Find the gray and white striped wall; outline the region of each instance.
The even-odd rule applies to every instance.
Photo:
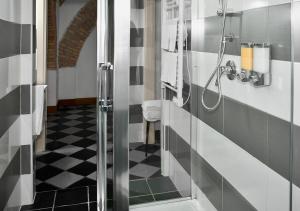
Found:
[[[131,0],[131,13],[130,46],[130,81],[129,112],[129,138],[130,142],[140,142],[144,141],[144,127],[142,111],[141,105],[144,100],[144,44],[144,0]]]
[[[242,12],[240,16],[229,18],[226,31],[235,33],[234,42],[228,44],[224,61],[234,60],[239,68],[240,60],[240,43],[253,41],[258,43],[269,42],[272,46],[272,56],[271,64],[273,81],[272,86],[263,88],[255,88],[248,84],[243,84],[237,81],[229,81],[226,77],[222,78],[223,90],[223,96],[221,105],[217,111],[210,113],[206,112],[201,104],[201,93],[210,74],[216,65],[221,18],[215,16],[219,1],[208,1],[193,0],[191,10],[191,37],[190,66],[193,72],[192,77],[192,96],[190,105],[180,109],[171,102],[165,102],[165,106],[169,111],[166,124],[167,137],[169,141],[167,148],[170,153],[171,165],[177,167],[171,169],[170,173],[179,190],[187,192],[192,191],[186,185],[191,176],[195,187],[197,197],[207,210],[237,211],[246,210],[282,211],[289,210],[290,196],[290,179],[293,178],[293,210],[300,210],[299,164],[300,160],[300,114],[300,87],[299,42],[296,37],[299,37],[300,27],[296,24],[293,32],[295,40],[291,40],[291,1],[279,0],[239,1],[229,0],[229,9]],[[210,104],[215,103],[217,98],[215,86],[211,86],[207,99]],[[295,23],[299,22],[300,1],[294,1]],[[291,123],[292,108],[290,103],[294,103],[294,124]],[[293,152],[293,166],[290,162],[290,156]],[[294,102],[291,97],[294,90]],[[295,133],[291,140],[291,132]]]
[[[28,204],[32,202],[33,198],[33,188],[32,151],[33,147],[32,128],[32,90],[35,46],[33,41],[34,35],[34,0],[2,0],[0,3],[0,95],[0,190],[0,210],[19,210],[21,204]]]

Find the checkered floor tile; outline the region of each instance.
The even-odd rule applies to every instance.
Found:
[[[95,106],[79,106],[75,107],[66,107],[53,114],[48,114],[47,131],[47,138],[46,151],[36,156],[36,188],[37,192],[44,191],[71,188],[85,186],[91,186],[96,185],[96,110]],[[130,180],[158,177],[161,175],[160,145],[150,145],[148,149],[148,157],[145,157],[145,146],[140,143],[132,143],[130,146]],[[108,178],[112,180],[112,142],[108,142]],[[112,127],[108,126],[108,131],[112,132]]]

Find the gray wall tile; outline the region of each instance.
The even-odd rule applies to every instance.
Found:
[[[143,77],[144,67],[142,66],[131,66],[130,69],[130,85],[142,85],[144,84]]]
[[[198,115],[198,98],[200,93],[198,92],[199,90],[198,91],[198,86],[194,84],[192,84],[191,102],[191,114],[195,116],[196,118]]]
[[[223,211],[256,211],[256,209],[243,197],[242,196],[229,182],[224,179],[223,180]]]
[[[169,126],[168,132],[169,138],[166,140],[169,140],[169,149],[171,153],[177,161],[178,161],[188,174],[191,174],[191,148],[189,144],[181,137],[170,127]]]
[[[224,104],[224,135],[251,154],[260,160],[264,163],[267,163],[267,153],[268,145],[267,141],[268,133],[267,135],[268,118],[267,114],[259,111],[246,105],[225,97]]]
[[[202,98],[201,96],[202,96],[203,89],[202,87],[198,87],[198,113],[197,117],[207,124],[212,127],[219,132],[223,133],[223,106],[224,102],[222,97],[222,100],[220,106],[213,112],[207,112],[205,108],[203,106],[201,102]],[[206,95],[205,96],[205,101],[208,106],[212,106],[213,105],[217,102],[218,96],[215,92],[208,90]]]
[[[143,121],[143,116],[142,109],[141,105],[130,105],[129,108],[129,123],[142,123]]]
[[[291,7],[289,3],[272,6],[247,10],[242,12],[241,16],[228,17],[226,23],[226,34],[234,34],[234,41],[227,44],[225,53],[232,55],[240,55],[240,42],[270,43],[272,47],[271,59],[289,61],[291,58],[291,21],[290,15]],[[192,38],[191,42],[192,44],[191,49],[194,51],[216,53],[218,52],[221,33],[222,19],[216,16],[212,16],[197,20],[192,20]],[[205,30],[202,32],[199,26],[204,25]],[[299,31],[296,26],[296,33]]]
[[[169,126],[165,126],[165,135],[164,133],[165,137],[165,150],[168,151],[169,151],[169,145],[170,131],[170,127]]]
[[[30,112],[31,102],[31,88],[29,84],[27,85],[21,85],[21,114],[30,114],[31,110]]]
[[[19,149],[12,160],[11,161],[9,165],[6,169],[4,173],[0,179],[0,194],[1,198],[0,203],[0,210],[4,210],[4,208],[10,197],[15,187],[15,186],[19,179],[20,175],[20,149]]]
[[[143,47],[144,43],[144,30],[143,28],[139,28],[131,27],[130,32],[130,47]]]
[[[294,57],[295,61],[300,62],[300,38],[299,40],[300,34],[300,26],[299,24],[295,24],[294,27],[294,38],[293,42],[294,46]],[[295,23],[299,23],[300,21],[300,2],[298,1],[299,2],[294,2],[294,6],[295,14],[294,12],[295,18]]]
[[[291,4],[281,4],[283,5],[269,7],[268,30],[269,35],[268,38],[268,42],[271,43],[272,47],[272,56],[271,54],[272,59],[277,60],[281,60],[290,61],[291,59]]]
[[[270,116],[269,114],[268,131],[269,131],[268,138],[269,155],[268,162],[268,166],[280,174],[287,179],[289,179],[290,173],[289,162],[290,164],[290,144],[291,138],[290,134],[291,130],[291,125],[290,123],[276,117]]]
[[[20,54],[20,43],[21,29],[21,25],[16,23],[5,21],[0,19],[0,29],[1,33],[0,46],[0,58],[3,58],[15,55]]]
[[[24,174],[30,174],[31,172],[31,146],[29,145],[22,145],[21,148],[21,172],[22,176]]]
[[[0,117],[1,121],[0,122],[0,137],[4,134],[15,121],[20,115],[20,87],[18,87],[16,88],[0,100]]]
[[[196,184],[206,196],[218,211],[222,211],[222,176],[203,159],[198,153],[193,150],[192,153],[192,178]]]
[[[268,7],[264,7],[262,8],[253,9],[245,11],[244,11],[242,16],[241,33],[241,41],[244,42],[253,42],[262,43],[267,42],[268,34]]]
[[[178,136],[174,130],[170,127],[168,128],[170,128],[169,131],[169,149],[172,155],[173,153],[174,157],[176,157],[177,149],[177,136]]]
[[[299,188],[300,186],[300,169],[299,165],[300,161],[300,127],[295,125],[294,128],[293,148],[294,152],[293,153],[293,162],[294,182]]]
[[[131,8],[134,9],[144,9],[144,0],[131,0]]]
[[[31,25],[29,24],[24,24],[22,25],[21,38],[21,54],[30,54],[31,52]]]
[[[178,135],[177,136],[177,143],[176,158],[181,165],[186,171],[190,176],[191,173],[191,148],[189,144]]]

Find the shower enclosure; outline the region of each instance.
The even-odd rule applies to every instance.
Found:
[[[172,211],[179,207],[186,210],[215,211],[300,211],[300,172],[298,166],[300,159],[300,92],[300,75],[299,38],[300,1],[286,0],[131,0],[98,0],[98,141],[98,209],[102,211],[153,210],[169,203]],[[152,123],[149,130],[150,148],[158,150],[149,152],[150,156],[136,151],[136,145],[143,144],[148,134],[141,104],[150,100],[161,100],[161,117],[159,122]],[[154,131],[159,131],[161,141],[155,142]],[[139,150],[150,150],[139,146]],[[153,159],[159,159],[159,166]]]

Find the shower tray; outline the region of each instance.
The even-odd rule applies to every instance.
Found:
[[[151,205],[144,207],[134,207],[129,210],[132,211],[184,211],[205,211],[199,204],[196,200],[188,200],[184,201],[176,202],[172,202],[161,204],[155,205]]]

